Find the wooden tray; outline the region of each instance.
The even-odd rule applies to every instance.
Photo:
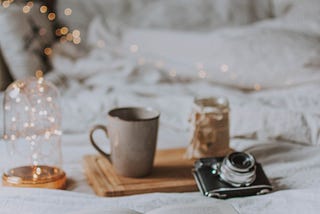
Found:
[[[153,170],[150,176],[139,178],[130,178],[117,175],[114,170],[109,160],[99,155],[88,155],[84,157],[84,161],[83,163],[86,175],[89,183],[92,187],[97,195],[102,196],[109,196],[107,197],[130,195],[135,194],[157,192],[187,192],[196,191],[197,187],[191,171],[193,166],[194,161],[183,159],[183,155],[186,149],[173,149],[169,150],[163,150],[157,151]]]

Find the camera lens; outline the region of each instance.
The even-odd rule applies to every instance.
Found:
[[[250,154],[242,152],[235,152],[225,157],[221,164],[219,171],[219,175],[221,179],[222,180],[233,186],[237,187],[244,186],[248,186],[252,183],[253,183],[256,177],[255,166],[255,161],[254,157]]]
[[[251,168],[255,163],[254,158],[250,155],[246,153],[239,152],[235,152],[235,153],[230,154],[228,158],[232,166],[235,166],[233,167],[239,170],[237,171],[247,170]]]

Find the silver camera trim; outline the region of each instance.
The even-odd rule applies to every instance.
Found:
[[[216,163],[212,165],[212,173],[214,174],[218,174],[221,180],[231,185],[231,186],[238,187],[249,186],[255,181],[256,177],[256,162],[254,158],[251,154],[242,152],[237,152],[230,154],[223,159],[222,163]],[[237,154],[236,153],[247,156],[246,157],[246,161],[249,161],[249,165],[248,166],[244,168],[240,168],[233,164],[231,157],[237,155]]]
[[[221,192],[228,191],[235,191],[235,189],[231,188],[219,188],[205,193],[206,196],[211,197],[216,197],[222,199],[227,198],[227,194]],[[261,190],[255,194],[257,195],[261,195],[266,194],[272,191],[270,190],[272,187],[268,185],[256,185],[258,186],[248,187],[243,187],[237,188],[237,191],[241,191],[245,190],[254,189],[260,188]],[[203,191],[202,192],[203,194]]]

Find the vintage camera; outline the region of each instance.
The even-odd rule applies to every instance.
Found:
[[[262,168],[261,164],[257,163],[251,154],[242,152],[234,152],[225,157],[213,158],[202,158],[196,161],[194,166],[193,173],[199,189],[205,196],[219,198],[223,199],[227,198],[236,197],[265,194],[271,191],[272,187]]]

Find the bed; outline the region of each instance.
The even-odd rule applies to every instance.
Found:
[[[73,39],[80,37],[76,34],[71,42],[49,38],[51,52],[46,54],[51,66],[32,63],[42,69],[51,68],[45,77],[57,85],[61,93],[61,103],[63,114],[63,135],[62,139],[63,167],[68,176],[67,191],[0,187],[0,213],[73,213],[87,210],[92,213],[113,208],[128,208],[142,212],[169,205],[204,202],[210,203],[218,199],[205,198],[200,192],[184,193],[155,193],[113,198],[97,197],[87,182],[81,163],[84,155],[97,153],[89,142],[89,129],[96,124],[106,124],[105,117],[111,108],[119,106],[150,106],[159,110],[161,115],[157,149],[187,147],[190,141],[190,125],[188,121],[194,97],[222,96],[229,98],[231,111],[231,146],[234,150],[251,152],[262,165],[274,188],[273,192],[268,195],[227,199],[240,213],[318,213],[319,209],[320,143],[320,6],[319,0],[297,1],[292,0],[244,1],[189,1],[187,5],[179,1],[138,1],[134,4],[124,1],[81,1],[76,4],[71,0],[56,4],[56,12],[61,22],[59,29],[66,25],[70,32],[81,31],[81,42]],[[16,79],[31,75],[36,68],[25,64],[29,60],[9,57],[20,51],[16,42],[14,48],[1,37],[0,41],[2,52],[11,76]],[[0,15],[0,23],[10,16]],[[72,16],[67,15],[67,8],[72,9]],[[5,153],[4,143],[1,142],[1,152]],[[47,26],[51,28],[54,23],[50,22]],[[23,50],[27,56],[29,50]],[[176,14],[171,12],[182,10]],[[4,161],[0,161],[1,169]],[[78,17],[72,18],[78,12]]]

